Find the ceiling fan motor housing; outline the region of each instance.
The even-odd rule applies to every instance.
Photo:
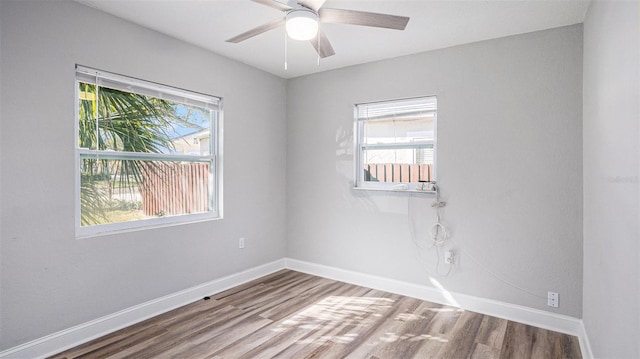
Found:
[[[318,30],[318,17],[317,13],[310,9],[302,7],[292,10],[287,13],[285,18],[286,22],[286,30],[289,37],[296,40],[301,40],[303,41],[312,39],[316,37]]]

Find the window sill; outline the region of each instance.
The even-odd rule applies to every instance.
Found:
[[[420,190],[414,189],[404,189],[382,188],[375,188],[357,187],[353,187],[354,190],[365,191],[387,192],[400,193],[415,193],[430,194],[434,194],[437,192],[435,191]]]
[[[141,231],[151,230],[161,228],[212,221],[223,219],[223,216],[208,216],[199,216],[187,219],[184,218],[177,220],[171,217],[165,217],[174,219],[175,220],[163,221],[154,221],[150,223],[139,224],[134,226],[119,227],[117,222],[116,226],[108,225],[101,225],[94,227],[95,226],[76,228],[76,239],[79,240],[89,238],[105,236]],[[128,222],[122,222],[126,224]]]

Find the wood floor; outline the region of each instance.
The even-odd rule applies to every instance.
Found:
[[[334,281],[288,270],[283,270],[260,279],[211,296],[209,300],[201,300],[158,316],[56,355],[51,358],[334,358],[399,359],[415,358],[581,358],[578,338],[518,323],[389,293]]]

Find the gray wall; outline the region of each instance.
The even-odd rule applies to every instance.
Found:
[[[584,85],[584,131],[582,127],[582,27],[578,25],[460,46],[293,79],[287,81],[71,2],[0,1],[0,120],[0,350],[149,300],[285,256],[425,285],[439,284],[449,290],[583,318],[597,357],[637,357],[640,315],[638,271],[639,168],[637,3],[592,3],[585,22]],[[225,218],[221,220],[79,240],[74,237],[74,65],[78,63],[223,97],[225,114]],[[354,191],[352,155],[353,107],[354,103],[435,94],[439,104],[438,177],[447,206],[442,215],[452,237],[447,247],[462,251],[452,275],[438,276],[434,250],[419,250],[411,240],[425,241],[427,227],[433,223],[432,196]],[[546,306],[546,291],[559,291],[561,307],[555,310]],[[237,238],[247,237],[247,249],[237,250]],[[584,289],[583,282],[583,229],[584,233]]]
[[[72,2],[1,1],[2,97],[1,116],[1,214],[1,330],[0,350],[208,281],[285,257],[285,81],[260,71]],[[74,67],[76,63],[223,97],[225,129],[224,150],[224,219],[220,220],[79,240],[74,236]],[[246,250],[237,249],[239,236],[246,236]]]
[[[590,5],[584,24],[584,264],[583,319],[594,355],[599,358],[640,358],[640,292],[638,279],[640,271],[639,184],[639,126],[640,112],[639,71],[638,2],[606,2],[594,1]]]
[[[561,28],[476,43],[337,70],[289,80],[287,88],[287,255],[292,258],[425,285],[437,282],[448,290],[573,316],[581,317],[582,293],[582,25]],[[461,250],[458,267],[447,277],[437,276],[435,250],[418,250],[412,241],[411,226],[417,240],[425,241],[427,227],[436,221],[430,205],[434,197],[422,194],[368,192],[353,190],[352,134],[353,128],[353,107],[356,103],[435,94],[438,100],[438,142],[437,175],[447,207],[443,210],[443,220],[452,235],[447,247]],[[560,292],[560,309],[546,307],[546,291]]]

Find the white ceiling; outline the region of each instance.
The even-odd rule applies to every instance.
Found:
[[[258,68],[283,78],[290,78],[342,67],[484,40],[574,24],[582,22],[588,5],[588,0],[477,0],[466,1],[450,0],[445,1],[417,0],[327,0],[323,8],[340,8],[407,16],[411,18],[405,30],[401,31],[340,24],[321,24],[337,54],[321,60],[318,67],[316,51],[308,42],[288,40],[288,70],[284,69],[285,34],[283,28],[273,30],[237,44],[225,43],[226,39],[284,15],[279,11],[247,0],[77,0],[97,9]]]

